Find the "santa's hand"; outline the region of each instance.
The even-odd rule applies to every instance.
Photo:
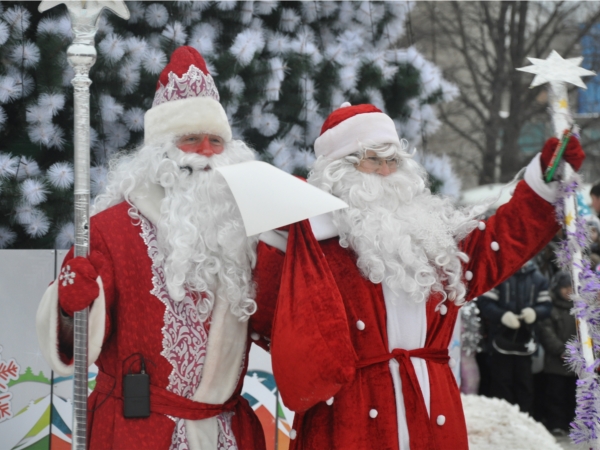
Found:
[[[575,136],[571,136],[568,142],[563,155],[563,159],[571,165],[575,171],[578,171],[582,164],[585,157],[585,155],[579,141]],[[554,137],[547,140],[542,150],[540,160],[542,171],[544,173],[549,165],[553,155],[560,140]]]
[[[76,257],[67,262],[63,267],[57,281],[58,285],[59,304],[62,310],[67,314],[72,317],[76,311],[80,311],[91,305],[94,300],[99,297],[99,287],[97,282],[98,274],[96,269],[89,258],[81,257]]]
[[[529,307],[525,307],[521,312],[520,316],[527,324],[531,324],[535,322],[536,318],[536,314],[535,310]]]
[[[521,325],[519,319],[513,312],[509,311],[506,311],[501,318],[501,323],[507,327],[514,329],[518,329]]]

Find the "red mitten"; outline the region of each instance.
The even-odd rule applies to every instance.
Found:
[[[585,155],[579,141],[575,136],[571,136],[568,142],[563,155],[563,159],[571,165],[575,171],[578,171],[581,166],[584,159],[585,159]],[[545,172],[551,160],[559,141],[554,137],[547,140],[543,148],[541,155],[541,160],[542,172]]]
[[[98,276],[97,270],[90,260],[95,260],[91,254],[90,259],[83,257],[77,257],[72,259],[65,264],[62,269],[58,281],[58,286],[59,304],[63,311],[72,317],[75,311],[80,311],[91,305],[94,300],[99,296],[99,287],[96,280]]]

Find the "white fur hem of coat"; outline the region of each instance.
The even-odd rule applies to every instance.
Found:
[[[74,368],[72,364],[68,365],[62,361],[59,354],[58,329],[59,319],[58,280],[55,280],[44,293],[36,314],[36,327],[39,345],[44,357],[54,371],[61,376],[68,376],[73,374]],[[99,357],[102,347],[105,330],[106,307],[102,281],[98,276],[97,281],[99,288],[99,295],[92,305],[89,312],[88,345],[88,361],[89,365],[93,364]]]

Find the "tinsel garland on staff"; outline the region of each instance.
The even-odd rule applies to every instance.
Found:
[[[599,400],[597,367],[598,363],[596,348],[600,331],[598,327],[600,314],[596,299],[600,288],[600,281],[583,257],[583,251],[588,245],[588,240],[583,219],[577,215],[576,192],[580,179],[568,164],[560,163],[560,155],[574,127],[573,120],[569,108],[567,84],[587,89],[580,77],[597,75],[593,72],[580,66],[584,57],[564,59],[553,49],[547,59],[528,58],[533,65],[516,69],[536,75],[530,88],[549,83],[549,109],[556,137],[562,137],[561,143],[550,167],[551,171],[544,177],[546,182],[558,181],[558,195],[555,203],[556,219],[564,227],[565,238],[560,244],[556,253],[558,265],[572,276],[574,307],[572,311],[577,321],[577,337],[569,343],[566,350],[568,361],[579,378],[577,382],[577,397],[576,418],[571,424],[571,438],[575,443],[584,444],[589,448],[599,449],[600,404]],[[553,177],[551,173],[558,167],[557,177]]]
[[[578,292],[574,291],[571,297],[573,304],[572,314],[579,320],[587,323],[591,342],[581,343],[577,335],[566,344],[566,360],[570,367],[578,375],[575,418],[571,425],[570,438],[577,444],[592,443],[596,442],[600,436],[600,380],[597,370],[600,365],[600,361],[597,357],[600,347],[597,343],[600,342],[600,305],[597,298],[600,293],[600,277],[592,270],[590,262],[584,258],[577,262],[573,255],[586,249],[590,242],[586,230],[586,223],[584,217],[570,218],[565,217],[565,204],[576,192],[580,182],[579,176],[573,172],[572,178],[559,181],[559,196],[555,204],[556,217],[559,224],[565,224],[569,220],[575,220],[575,231],[565,230],[565,238],[560,242],[556,253],[557,263],[562,270],[569,272],[572,264],[581,270],[579,278],[580,288]],[[595,359],[590,366],[586,362],[583,353],[583,345],[591,345]]]
[[[481,341],[481,320],[479,316],[479,310],[475,302],[469,302],[461,308],[461,318],[462,322],[461,339],[461,351],[468,356],[475,354],[481,351],[480,343]]]

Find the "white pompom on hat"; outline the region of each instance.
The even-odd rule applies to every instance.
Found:
[[[218,135],[227,142],[231,141],[232,133],[225,111],[220,103],[219,93],[202,57],[198,51],[192,47],[184,46],[175,50],[168,65],[164,68],[159,78],[152,108],[147,111],[144,118],[145,144],[154,144],[159,142],[167,135],[174,135],[178,136],[196,133],[205,133]]]
[[[391,118],[372,104],[362,104],[353,106],[346,102],[341,107],[331,113],[324,123],[322,127],[320,136],[315,141],[314,148],[316,156],[325,156],[331,159],[339,159],[357,152],[363,147],[385,144],[395,144],[401,146],[395,125]]]

